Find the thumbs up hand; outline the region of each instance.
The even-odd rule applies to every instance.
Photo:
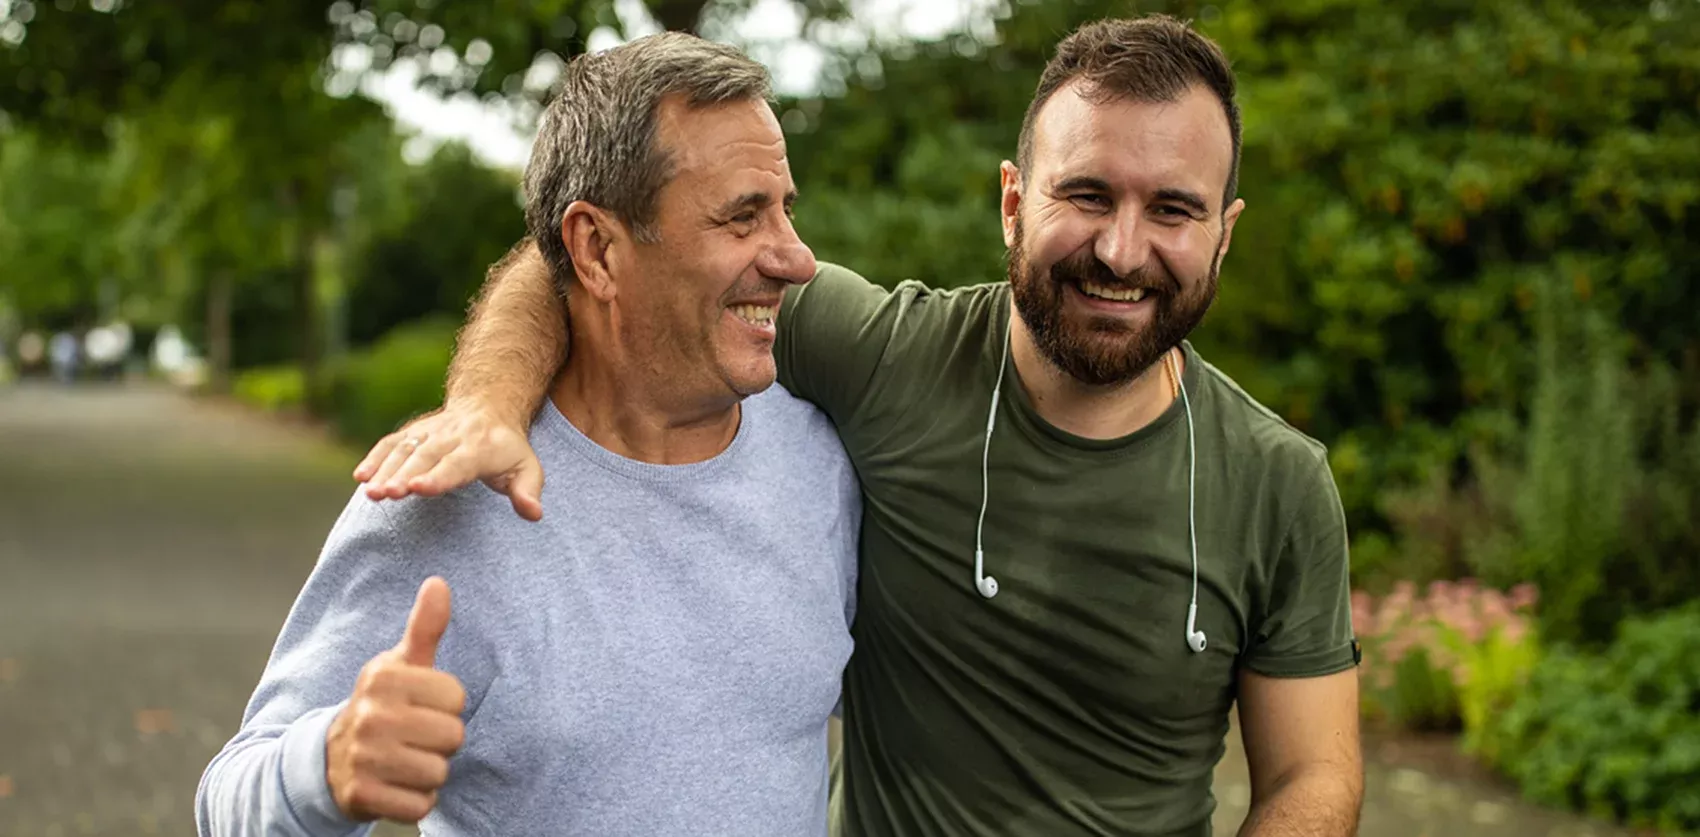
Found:
[[[434,576],[422,583],[399,645],[376,656],[362,668],[351,698],[329,727],[326,744],[327,780],[334,800],[345,816],[357,821],[385,819],[412,824],[424,818],[435,805],[437,792],[448,779],[448,760],[463,744],[465,731],[459,715],[465,705],[465,691],[456,677],[433,668],[438,645],[450,620],[450,589],[444,580]]]

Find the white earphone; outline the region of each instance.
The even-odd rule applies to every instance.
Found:
[[[987,422],[982,461],[982,503],[976,535],[975,566],[975,588],[985,598],[990,599],[998,593],[997,579],[983,574],[983,555],[982,540],[984,519],[989,497],[989,476],[988,472],[989,448],[1001,392],[1001,384],[1008,359],[1009,351],[1010,329],[1006,326],[1005,339]]]
[[[1195,513],[1196,488],[1196,452],[1194,427],[1190,404],[1175,354],[1172,350],[1164,358],[1174,376],[1187,417],[1189,474],[1188,489],[1188,530],[1192,575],[1191,595],[1185,629],[1185,637],[1188,647],[1195,653],[1203,652],[1208,645],[1204,631],[1197,630],[1198,572]],[[987,422],[982,459],[982,502],[976,534],[975,565],[975,588],[986,600],[995,597],[998,591],[998,583],[994,577],[984,574],[983,535],[984,520],[989,498],[989,448],[1001,395],[1001,386],[1005,367],[1008,363],[1010,332],[1006,326],[1005,339]]]
[[[1189,480],[1188,528],[1192,570],[1192,588],[1186,627],[1186,641],[1194,653],[1204,652],[1207,645],[1206,635],[1196,627],[1198,592],[1198,567],[1195,514],[1196,456],[1194,426],[1189,399],[1179,367],[1179,361],[1175,352],[1171,350],[1166,357],[1176,382],[1187,418],[1188,441]]]

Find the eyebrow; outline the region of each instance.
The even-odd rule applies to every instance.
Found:
[[[720,217],[726,217],[735,215],[744,210],[752,210],[761,211],[772,205],[772,196],[766,192],[749,192],[738,196],[724,203],[717,209],[715,214]],[[793,205],[798,197],[798,192],[793,189],[785,194],[783,202],[786,207]]]
[[[1167,187],[1158,190],[1154,196],[1157,201],[1166,201],[1180,204],[1200,215],[1208,214],[1209,208],[1203,197],[1193,191],[1171,187]],[[1108,182],[1100,178],[1083,175],[1075,175],[1057,182],[1052,190],[1059,192],[1065,192],[1079,190],[1089,190],[1107,193],[1113,191]]]
[[[1107,181],[1100,178],[1082,175],[1075,175],[1057,182],[1053,187],[1054,191],[1094,190],[1095,191],[1108,192],[1112,191]]]

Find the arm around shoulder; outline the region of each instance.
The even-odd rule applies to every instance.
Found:
[[[458,339],[446,382],[447,405],[378,441],[355,470],[355,479],[366,484],[371,499],[400,499],[411,494],[439,496],[479,480],[510,498],[518,515],[533,521],[541,519],[540,495],[544,474],[525,434],[566,354],[568,331],[565,303],[536,244],[528,237],[493,267]]]
[[[790,288],[780,311],[775,355],[779,383],[792,393],[819,406],[836,422],[843,423],[868,391],[875,372],[891,340],[894,317],[887,315],[893,294],[847,268],[822,261],[814,278],[808,283]]]

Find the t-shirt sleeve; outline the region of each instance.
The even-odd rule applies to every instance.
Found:
[[[775,352],[779,383],[793,394],[818,406],[842,428],[867,396],[884,353],[891,343],[893,319],[880,314],[891,298],[890,292],[848,269],[823,262],[812,281],[789,290],[778,319]]]
[[[1266,605],[1244,661],[1246,668],[1269,677],[1317,677],[1346,670],[1358,663],[1351,614],[1348,540],[1344,513],[1335,482],[1324,457],[1303,471],[1303,482],[1293,494],[1304,499],[1295,507],[1285,536],[1279,542]]]

